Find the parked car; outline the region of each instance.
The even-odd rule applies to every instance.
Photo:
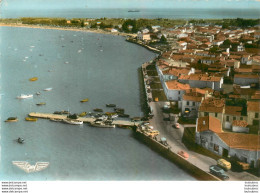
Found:
[[[237,161],[237,163],[241,166],[242,170],[246,170],[250,169],[250,165],[247,163]]]
[[[210,165],[209,171],[210,169],[210,173],[223,180],[228,180],[229,178],[229,177],[222,168],[221,168],[216,165],[212,165],[211,167]]]
[[[217,160],[217,165],[225,170],[226,170],[226,171],[231,169],[231,163],[227,161],[224,159],[221,159]]]
[[[179,129],[180,127],[179,123],[174,123],[176,124],[172,125],[174,128]]]
[[[177,154],[181,156],[186,159],[190,158],[189,157],[189,154],[186,152],[181,150],[180,152],[179,150]]]
[[[148,131],[148,136],[153,138],[158,135],[160,134],[158,130],[154,130],[149,132]]]

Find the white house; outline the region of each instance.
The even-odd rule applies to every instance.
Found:
[[[190,89],[190,86],[188,84],[184,84],[180,83],[176,80],[170,80],[172,81],[168,81],[164,82],[163,87],[165,94],[168,100],[176,101],[180,101],[182,98],[182,97],[186,90]]]
[[[259,163],[260,155],[260,146],[259,139],[260,141],[260,136],[251,134],[234,133],[226,132],[222,132],[221,121],[213,117],[207,116],[209,117],[201,117],[197,119],[196,130],[196,143],[218,155],[224,157],[230,157],[235,156],[243,162],[250,164],[255,167],[257,167],[257,163]]]
[[[208,95],[208,91],[201,89],[195,88],[193,88],[189,90],[186,90],[186,92],[182,97],[182,101],[179,102],[179,106],[181,109],[182,114],[187,117],[198,117],[198,111],[201,103],[204,98],[204,97]]]
[[[234,120],[232,124],[232,130],[233,132],[242,133],[247,133],[249,132],[249,128],[246,126],[248,125],[246,121],[242,120]]]
[[[223,78],[223,77],[208,76],[207,74],[192,74],[188,75],[181,75],[179,78],[179,82],[189,84],[191,88],[210,88],[214,90],[220,91],[222,90]]]
[[[147,41],[151,40],[150,35],[151,34],[144,34],[140,32],[138,32],[137,35],[137,40]]]
[[[240,85],[242,86],[246,86],[252,84],[259,83],[259,76],[255,74],[235,74],[234,77],[234,84]]]

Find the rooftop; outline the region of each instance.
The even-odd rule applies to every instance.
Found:
[[[197,132],[209,131],[209,130],[215,133],[221,133],[222,131],[221,121],[218,119],[214,117],[208,116],[204,117],[199,117],[197,123]]]
[[[188,84],[184,84],[180,83],[176,80],[170,80],[172,81],[167,81],[165,82],[167,87],[169,88],[167,89],[176,90],[185,90],[190,89],[190,85]]]
[[[217,134],[221,139],[223,141],[230,147],[232,148],[239,149],[249,150],[253,151],[260,150],[260,145],[259,140],[260,142],[260,136],[251,134],[232,133],[230,133],[224,132],[226,133],[217,133]]]
[[[225,106],[225,114],[232,115],[241,116],[241,113],[243,108],[239,106]]]
[[[199,111],[204,112],[209,112],[222,113],[224,109],[225,103],[225,99],[218,99],[212,98],[208,98],[204,100],[203,101],[200,106]]]
[[[234,120],[232,123],[233,126],[246,127],[248,124],[246,121],[242,120]]]
[[[248,101],[247,104],[247,111],[250,112],[260,112],[260,101]]]

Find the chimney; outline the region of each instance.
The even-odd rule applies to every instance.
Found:
[[[205,125],[205,121],[203,119],[203,125]]]

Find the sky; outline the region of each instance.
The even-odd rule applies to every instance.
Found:
[[[55,9],[59,8],[63,9],[68,8],[141,8],[201,8],[229,8],[246,9],[246,8],[253,9],[260,9],[260,0],[0,0],[1,4],[1,9],[9,10],[10,9],[51,9],[51,8]]]

